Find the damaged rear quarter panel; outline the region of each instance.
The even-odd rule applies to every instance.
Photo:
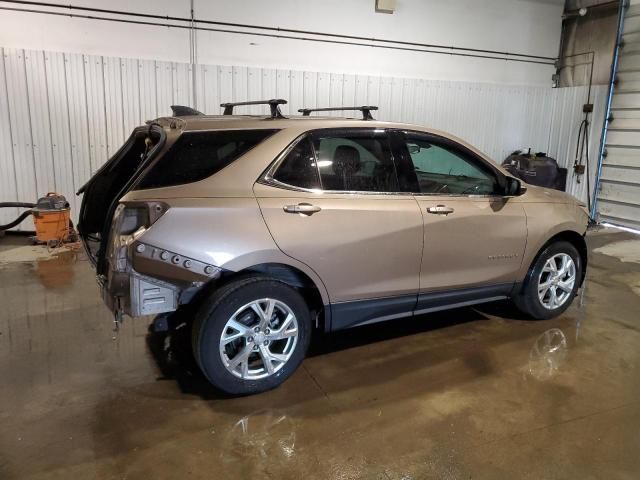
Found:
[[[231,271],[237,272],[262,263],[279,263],[292,266],[306,273],[318,287],[324,303],[329,304],[328,296],[321,281],[314,271],[304,264],[282,253],[275,243],[267,228],[255,198],[225,197],[227,198],[187,198],[163,199],[171,208],[139,238],[140,242]]]

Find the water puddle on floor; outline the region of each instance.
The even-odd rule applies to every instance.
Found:
[[[53,250],[49,250],[46,246],[40,245],[20,245],[7,248],[0,251],[0,266],[5,266],[12,263],[25,262],[34,262],[40,260],[45,260],[54,258],[59,252]]]
[[[38,279],[45,288],[50,289],[61,289],[71,284],[74,277],[74,272],[73,265],[77,260],[78,256],[78,252],[73,250],[65,250],[57,252],[52,258],[38,260],[35,265],[35,269]]]
[[[296,426],[294,421],[282,411],[266,409],[242,417],[227,431],[224,439],[225,451],[220,454],[224,467],[233,471],[240,465],[250,462],[252,471],[259,472],[264,472],[272,468],[286,467],[294,458],[296,454]]]
[[[640,240],[633,239],[631,240],[627,240],[610,243],[598,248],[594,249],[594,253],[600,253],[606,255],[615,257],[619,259],[623,262],[640,263]]]
[[[33,271],[42,285],[48,289],[61,289],[71,284],[74,276],[73,264],[78,260],[79,248],[78,244],[69,244],[53,249],[43,245],[22,245],[8,246],[0,250],[0,270],[15,271],[16,268]]]
[[[530,352],[529,363],[529,371],[532,376],[539,380],[545,380],[555,375],[563,364],[567,356],[568,351],[567,340],[563,331],[558,328],[552,328],[542,333],[536,340]]]
[[[622,283],[627,285],[636,295],[640,296],[640,273],[629,273],[612,275],[611,278]]]

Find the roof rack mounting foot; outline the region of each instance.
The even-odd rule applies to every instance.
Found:
[[[237,102],[223,103],[219,105],[224,109],[223,115],[233,115],[233,111],[234,107],[239,106],[264,105],[270,105],[270,119],[281,119],[285,118],[282,114],[280,110],[279,105],[283,105],[289,103],[283,99],[270,99],[268,100],[249,101],[243,102]]]
[[[338,107],[316,108],[312,109],[308,108],[299,109],[298,112],[302,113],[304,117],[305,116],[309,116],[311,112],[338,111],[361,111],[363,116],[362,120],[375,120],[371,114],[371,110],[378,110],[378,106],[360,106],[358,107]]]
[[[172,112],[172,116],[177,117],[196,115],[199,116],[205,115],[203,113],[197,110],[187,106],[177,105],[171,105]]]

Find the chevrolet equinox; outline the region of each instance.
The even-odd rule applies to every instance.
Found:
[[[588,217],[584,205],[565,193],[523,184],[469,144],[446,133],[414,125],[375,121],[370,114],[376,107],[339,108],[361,111],[363,119],[311,116],[312,109],[301,110],[302,115],[285,119],[278,108],[285,100],[223,104],[225,115],[209,116],[186,107],[173,107],[173,116],[156,119],[134,130],[129,139],[81,189],[83,198],[78,229],[95,268],[104,300],[119,323],[123,317],[188,311],[194,357],[206,377],[219,390],[233,394],[250,394],[274,388],[288,378],[303,361],[313,329],[328,331],[508,298],[529,317],[542,320],[560,315],[570,305],[584,279],[587,257],[585,239]],[[234,107],[262,103],[270,105],[272,115],[252,116],[233,114]]]

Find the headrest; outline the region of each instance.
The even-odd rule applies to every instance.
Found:
[[[341,175],[345,173],[352,175],[360,170],[360,155],[357,149],[354,147],[346,145],[341,145],[336,148],[333,161],[333,169],[336,174]]]

